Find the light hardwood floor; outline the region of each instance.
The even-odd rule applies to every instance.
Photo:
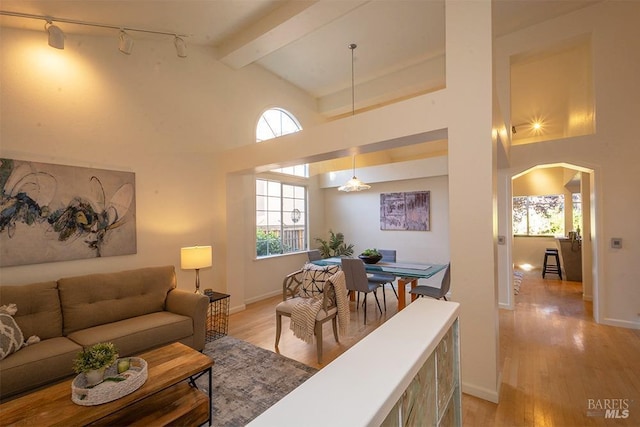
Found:
[[[463,424],[467,426],[640,426],[640,331],[595,324],[592,315],[592,303],[582,301],[581,283],[555,280],[553,274],[543,281],[538,270],[525,274],[519,293],[515,298],[515,310],[500,310],[500,365],[502,369],[501,402],[497,405],[463,393]],[[274,350],[288,357],[320,369],[316,359],[315,346],[295,338],[288,327],[288,319],[283,318],[283,329],[279,349],[274,349],[275,331],[275,306],[280,300],[279,296],[248,305],[247,310],[231,315],[229,321],[229,334],[269,350]],[[352,302],[351,335],[336,343],[328,323],[324,330],[324,364],[327,364],[396,313],[396,299],[391,290],[386,288],[387,310],[381,316],[372,297],[368,299],[367,325],[363,325],[363,310],[356,311]],[[623,403],[628,405],[628,419],[606,419],[601,416],[587,416],[589,398],[604,405],[606,399],[626,399]]]

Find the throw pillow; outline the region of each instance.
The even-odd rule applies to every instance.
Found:
[[[21,330],[13,317],[17,311],[16,303],[7,305],[0,306],[0,361],[9,355],[16,352],[26,345],[39,342],[39,338],[35,336],[30,337],[25,343],[23,334]]]
[[[298,291],[298,295],[302,297],[312,297],[322,293],[326,281],[341,268],[337,265],[320,266],[310,263],[306,263],[303,268],[302,284]]]

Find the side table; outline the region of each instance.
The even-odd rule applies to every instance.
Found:
[[[207,318],[207,325],[206,342],[209,342],[227,335],[228,328],[229,302],[230,295],[213,291],[206,288],[205,293],[209,298],[209,312]]]

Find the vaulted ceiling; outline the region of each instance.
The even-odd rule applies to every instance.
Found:
[[[356,43],[354,72],[355,76],[357,109],[444,87],[445,0],[344,0],[340,1],[222,0],[3,0],[0,6],[2,10],[114,25],[158,30],[188,35],[186,43],[211,46],[219,60],[236,69],[254,63],[267,69],[317,98],[320,111],[327,117],[349,112],[351,108],[351,55],[347,44]],[[494,0],[494,34],[498,36],[589,5],[592,1]],[[3,16],[0,24],[42,31],[43,22]],[[104,33],[103,29],[67,24],[60,24],[66,33]],[[134,32],[133,37],[145,36]]]
[[[47,16],[87,22],[162,31],[184,35],[188,45],[209,46],[218,59],[234,69],[239,69],[250,64],[261,66],[316,98],[319,112],[329,119],[352,113],[350,42],[359,45],[354,52],[355,110],[370,108],[445,87],[445,0],[134,0],[2,0],[0,10]],[[493,34],[499,36],[590,5],[600,0],[493,0]],[[43,31],[43,21],[1,16],[0,25]],[[60,27],[69,35],[82,34],[113,35],[113,31],[87,26],[60,23]],[[548,90],[538,102],[552,104],[557,111],[569,110],[566,99],[557,99],[558,91]],[[520,77],[513,91],[524,96],[534,90],[539,99],[541,92],[525,78]],[[512,118],[520,120],[531,115],[526,102],[513,102]],[[155,36],[133,32],[132,38]],[[403,152],[396,155],[403,157],[413,156]]]

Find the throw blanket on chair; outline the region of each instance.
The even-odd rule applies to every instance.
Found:
[[[290,327],[296,337],[297,337],[308,343],[313,343],[314,330],[315,326],[315,321],[319,311],[322,309],[323,301],[323,297],[321,294],[313,297],[305,298],[299,298],[299,300],[293,308],[291,316]]]
[[[313,338],[315,330],[315,322],[318,314],[323,307],[324,294],[320,294],[310,298],[301,298],[292,309],[290,328],[293,332],[295,336],[308,343],[313,343]],[[343,272],[339,271],[330,277],[325,286],[333,285],[336,297],[336,303],[338,310],[338,317],[339,333],[344,335],[347,331],[350,320],[350,313],[346,285]]]
[[[340,335],[346,335],[348,331],[348,327],[350,322],[350,309],[349,305],[348,292],[346,287],[345,276],[343,272],[339,271],[329,279],[334,284],[334,288],[336,297],[336,302],[338,310],[338,323]]]

